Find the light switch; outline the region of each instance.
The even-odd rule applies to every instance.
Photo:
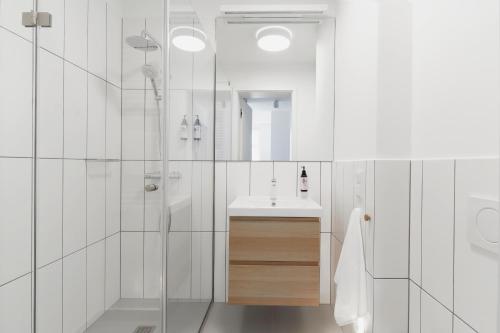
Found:
[[[468,227],[469,241],[474,245],[490,252],[498,254],[499,230],[500,219],[499,210],[499,201],[475,196],[470,196],[468,202]]]

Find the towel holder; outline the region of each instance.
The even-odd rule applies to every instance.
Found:
[[[371,221],[371,216],[367,214],[364,214],[363,219],[366,223],[367,222]]]

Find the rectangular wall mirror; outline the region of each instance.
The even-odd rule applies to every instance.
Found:
[[[215,155],[217,160],[284,161],[302,160],[331,161],[333,157],[334,107],[334,36],[335,26],[333,18],[282,19],[262,18],[257,21],[240,18],[217,18],[216,27],[216,45],[217,49],[216,76],[217,87],[216,97]]]

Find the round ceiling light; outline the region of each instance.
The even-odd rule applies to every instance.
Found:
[[[202,30],[189,26],[177,26],[171,30],[171,34],[172,44],[179,49],[184,51],[191,52],[199,52],[205,49],[207,36]]]
[[[292,36],[292,32],[288,28],[281,26],[266,26],[257,30],[256,35],[257,43],[259,47],[263,50],[270,52],[278,52],[283,51],[289,48],[291,43]]]

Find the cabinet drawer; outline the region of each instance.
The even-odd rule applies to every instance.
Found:
[[[229,260],[234,263],[249,262],[294,262],[298,264],[304,263],[311,264],[318,264],[320,253],[320,223],[319,218],[272,218],[250,217],[232,217],[230,221],[229,244]]]
[[[319,266],[297,266],[275,265],[230,265],[229,270],[229,295],[228,300],[229,304],[262,305],[303,306],[319,306]]]

